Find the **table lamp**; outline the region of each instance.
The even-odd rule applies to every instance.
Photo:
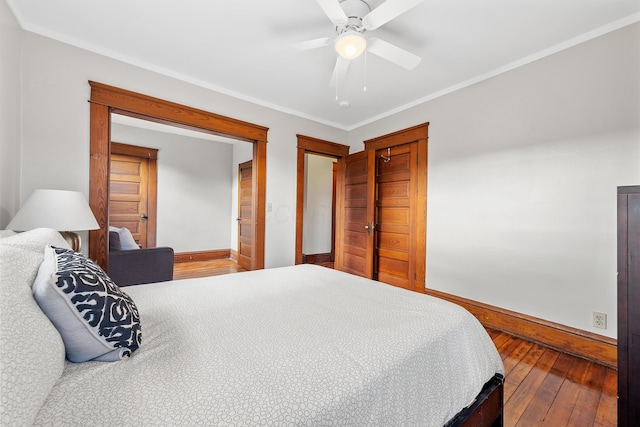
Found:
[[[7,229],[19,231],[25,231],[42,227],[58,230],[74,251],[79,252],[81,247],[81,237],[73,231],[82,231],[99,229],[99,226],[82,192],[46,189],[36,189],[9,223]]]

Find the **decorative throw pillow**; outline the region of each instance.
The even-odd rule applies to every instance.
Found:
[[[131,231],[125,227],[119,228],[110,226],[109,229],[111,231],[117,231],[119,235],[120,243],[120,250],[131,250],[140,249],[140,247],[135,240],[132,235]]]
[[[33,286],[33,294],[38,304],[58,330],[64,342],[67,358],[73,362],[82,362],[90,360],[114,361],[129,357],[141,344],[141,329],[138,311],[134,301],[116,285],[99,266],[81,254],[70,250],[46,246],[44,258]]]

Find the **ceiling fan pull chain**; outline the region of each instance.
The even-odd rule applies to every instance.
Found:
[[[335,88],[335,100],[337,103],[338,99],[338,87],[339,83],[337,67],[338,69],[337,65],[334,70]]]
[[[363,92],[366,92],[367,90],[367,52],[365,49],[364,56],[364,83]]]

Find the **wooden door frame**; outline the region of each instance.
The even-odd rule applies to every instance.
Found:
[[[89,204],[101,228],[89,232],[89,257],[97,262],[103,269],[108,270],[108,222],[111,113],[117,113],[126,116],[232,138],[253,144],[253,160],[252,181],[254,243],[252,262],[252,269],[264,268],[266,200],[266,161],[267,127],[241,121],[183,105],[95,82],[89,81],[91,87],[90,106],[90,169]]]
[[[302,264],[303,255],[303,245],[304,202],[305,188],[304,184],[305,178],[305,154],[314,154],[334,158],[339,162],[349,154],[349,146],[319,139],[303,135],[297,134],[297,165],[296,188],[296,229],[295,264]]]
[[[372,208],[372,212],[367,214],[369,218],[373,220],[373,204],[375,204],[375,197],[376,181],[375,177],[376,169],[376,150],[412,143],[417,143],[417,169],[412,174],[412,180],[416,178],[416,201],[410,208],[415,211],[410,228],[416,231],[414,235],[416,239],[413,243],[415,264],[415,273],[414,282],[416,291],[424,293],[426,285],[426,229],[427,207],[427,181],[428,159],[428,130],[429,122],[416,126],[364,141],[365,150],[368,154],[368,169],[369,177],[367,189],[368,195],[368,205]]]
[[[110,154],[115,154],[143,158],[148,160],[148,176],[149,174],[147,193],[147,232],[146,247],[156,247],[157,217],[157,169],[158,149],[144,147],[116,142],[112,140],[110,148]]]

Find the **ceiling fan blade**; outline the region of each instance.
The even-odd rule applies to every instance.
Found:
[[[325,37],[324,38],[320,38],[306,41],[293,44],[283,49],[288,52],[296,52],[314,49],[328,46],[331,42],[331,38]]]
[[[334,24],[342,23],[347,21],[347,17],[345,13],[337,0],[316,0],[325,13]]]
[[[337,55],[337,59],[336,64],[333,71],[332,76],[330,83],[331,88],[337,85],[335,84],[341,85],[344,81],[347,72],[351,61],[346,59],[339,55]]]
[[[388,0],[366,15],[363,19],[363,27],[367,30],[372,30],[381,26],[407,11],[425,0]]]
[[[396,64],[408,70],[413,69],[421,61],[420,57],[416,55],[385,41],[375,38],[370,38],[368,41],[367,51]]]

